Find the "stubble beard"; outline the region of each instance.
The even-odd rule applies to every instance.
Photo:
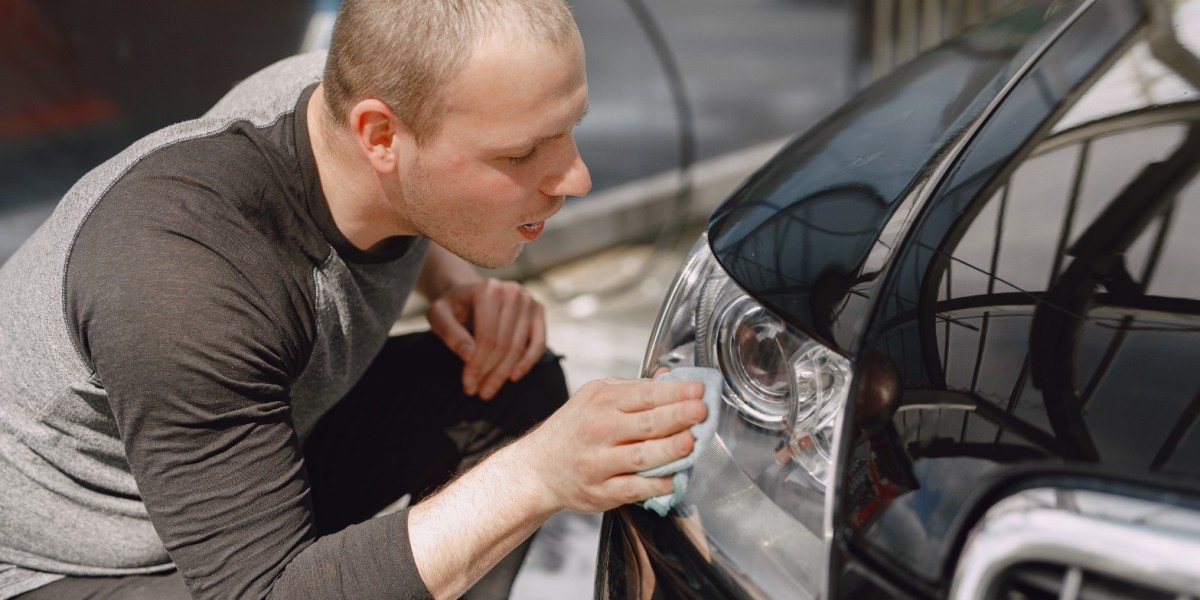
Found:
[[[404,183],[405,206],[408,213],[405,218],[418,232],[464,260],[478,267],[492,269],[508,266],[517,258],[525,244],[518,244],[511,256],[504,257],[487,254],[485,249],[475,247],[470,243],[471,239],[479,240],[483,238],[482,228],[468,217],[461,215],[450,215],[445,218],[439,217],[436,207],[437,200],[431,190],[430,177],[417,158],[409,171],[410,176]]]

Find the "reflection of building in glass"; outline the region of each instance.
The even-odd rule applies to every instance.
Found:
[[[894,424],[917,456],[970,456],[975,443],[1010,443],[1014,458],[1040,453],[1106,461],[1139,468],[1192,470],[1196,467],[1171,461],[1182,447],[1200,445],[1192,431],[1200,415],[1200,397],[1180,397],[1176,389],[1200,390],[1200,377],[1189,360],[1199,354],[1200,305],[1195,301],[1200,207],[1194,158],[1200,151],[1200,66],[1152,13],[1150,26],[1132,39],[1090,86],[1071,95],[1029,144],[1025,158],[999,174],[963,218],[949,230],[921,285],[936,289],[935,315],[921,314],[919,328],[925,357],[936,356],[928,389],[909,389]]]
[[[876,79],[927,50],[992,16],[1019,4],[1019,0],[901,0],[866,0],[858,2],[860,38],[858,45],[860,67],[866,80]]]

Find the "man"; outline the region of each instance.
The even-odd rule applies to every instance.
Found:
[[[554,357],[545,353],[541,308],[518,286],[480,279],[466,262],[492,267],[509,263],[569,195],[584,195],[591,184],[571,134],[588,105],[582,43],[562,0],[347,0],[341,8],[327,61],[308,55],[281,62],[244,81],[203,117],[150,135],[85,177],[68,193],[54,214],[0,272],[0,598],[142,597],[285,598],[458,597],[559,510],[599,511],[670,491],[669,478],[643,478],[637,472],[688,454],[694,442],[687,428],[705,418],[699,383],[607,380],[589,383],[561,406],[566,391]],[[432,300],[429,318],[434,335],[387,339],[387,331],[413,286]],[[370,518],[407,491],[420,501],[409,509]]]

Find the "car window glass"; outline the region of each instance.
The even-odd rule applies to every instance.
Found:
[[[943,277],[942,294],[941,300],[981,295],[990,292],[996,281],[989,275],[993,261],[997,226],[1000,208],[1003,200],[1004,189],[995,193],[970,225],[967,232],[953,252],[954,260],[949,264]]]
[[[1179,464],[1178,452],[1197,444],[1188,430],[1174,431],[1200,389],[1200,377],[1191,366],[1200,356],[1197,332],[1200,260],[1200,200],[1193,155],[1200,146],[1200,64],[1152,18],[1113,60],[1080,89],[1064,98],[1061,108],[1029,140],[1013,165],[998,170],[991,184],[981,187],[975,215],[962,237],[939,250],[950,256],[938,277],[937,343],[947,389],[967,392],[1050,435],[1072,453],[1130,465],[1164,467]],[[981,418],[963,414],[962,440],[1020,438],[972,421]],[[987,146],[986,135],[976,143]]]
[[[1118,123],[1114,123],[1114,127],[1102,135],[1088,138],[1073,144],[1088,154],[1086,162],[1080,172],[1080,192],[1074,208],[1074,217],[1067,230],[1071,243],[1077,242],[1080,235],[1096,218],[1120,190],[1129,184],[1148,164],[1165,158],[1182,140],[1184,127],[1177,124],[1145,128],[1134,125],[1133,129],[1125,129]]]
[[[1195,297],[1196,280],[1200,277],[1197,264],[1200,259],[1194,252],[1196,247],[1192,244],[1177,243],[1177,240],[1193,238],[1200,234],[1200,181],[1194,181],[1180,193],[1180,197],[1170,215],[1163,218],[1169,220],[1162,248],[1154,257],[1158,262],[1148,282],[1148,294],[1155,296],[1184,298]],[[1151,258],[1147,252],[1147,261]],[[1147,237],[1153,234],[1147,232]],[[1131,256],[1137,255],[1131,252]]]
[[[1112,68],[1107,71],[1094,88],[1083,94],[1072,108],[1054,127],[1054,134],[1085,123],[1095,121],[1108,116],[1124,114],[1152,105],[1160,105],[1185,101],[1196,98],[1196,91],[1184,78],[1155,58],[1149,42],[1139,41]]]
[[[1199,47],[1200,27],[1171,21],[1171,11],[1196,12],[1200,1],[1162,2],[1092,2],[1079,19],[1011,90],[939,183],[893,262],[865,344],[891,358],[905,385],[900,406],[890,424],[920,489],[891,503],[862,539],[932,582],[953,562],[954,536],[939,535],[945,520],[969,521],[972,504],[1031,472],[1061,472],[1075,465],[1097,466],[1167,482],[1200,478],[1200,341],[1200,87],[1200,59],[1187,50]],[[952,469],[955,486],[945,486],[935,473]],[[894,524],[914,517],[921,530],[909,531]]]
[[[1001,284],[995,291],[1042,290],[1048,283],[1063,219],[1067,216],[1068,203],[1064,201],[1072,193],[1072,166],[1077,163],[1074,152],[1068,148],[1029,158],[1018,167],[1001,193],[1003,220],[998,226],[999,239],[994,274]],[[1028,219],[1029,214],[1038,214],[1038,219]]]

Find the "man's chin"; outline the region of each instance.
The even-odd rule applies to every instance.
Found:
[[[487,269],[498,269],[506,267],[512,264],[523,250],[525,244],[517,244],[515,248],[506,253],[502,252],[491,253],[457,252],[453,252],[474,266]]]

